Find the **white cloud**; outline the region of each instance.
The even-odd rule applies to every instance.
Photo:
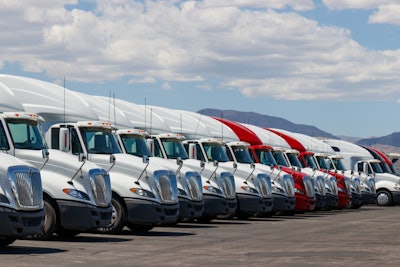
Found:
[[[312,1],[247,1],[241,0],[167,1],[134,1],[126,0],[98,1],[96,10],[86,10],[75,7],[69,11],[63,7],[65,3],[73,5],[75,1],[37,1],[31,4],[29,12],[22,7],[22,1],[0,1],[0,29],[3,33],[0,37],[2,48],[0,52],[1,63],[12,62],[20,64],[22,69],[33,72],[45,72],[52,78],[67,77],[70,81],[100,82],[129,77],[131,83],[147,83],[162,82],[164,90],[172,90],[169,82],[199,82],[210,85],[211,80],[222,80],[221,85],[239,90],[248,97],[269,96],[282,99],[330,99],[343,100],[355,98],[362,99],[387,99],[400,98],[397,86],[400,80],[400,51],[373,51],[365,49],[351,39],[350,31],[342,28],[322,26],[293,12],[273,11],[289,6],[296,10],[305,10],[313,7]],[[349,8],[351,2],[342,0],[334,8]],[[360,1],[359,8],[367,7],[366,1]],[[333,6],[332,2],[325,0],[325,4]],[[374,21],[379,21],[378,11]],[[219,87],[215,85],[203,89]],[[5,23],[12,19],[13,24]],[[378,86],[380,94],[375,93]]]
[[[376,9],[378,6],[388,4],[395,3],[399,3],[399,1],[393,0],[323,0],[323,2],[328,8],[341,10],[342,9]]]
[[[400,15],[399,17],[400,11],[400,4],[395,5],[395,4],[391,5],[382,5],[378,7],[378,11],[374,12],[369,18],[369,22],[372,23],[386,23],[391,24],[400,25]]]
[[[171,85],[167,82],[166,82],[162,84],[161,88],[164,90],[171,90],[172,89]]]

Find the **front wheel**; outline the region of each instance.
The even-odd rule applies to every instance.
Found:
[[[37,237],[42,240],[47,240],[51,238],[56,231],[58,227],[57,218],[57,214],[56,209],[50,200],[46,198],[44,198],[45,222],[44,220],[44,222],[43,233]]]
[[[126,219],[126,212],[123,204],[123,200],[119,197],[113,194],[111,203],[112,205],[112,216],[110,224],[107,226],[102,228],[98,228],[96,231],[99,233],[106,234],[119,234],[122,230],[125,225]]]
[[[385,190],[382,190],[377,192],[377,205],[380,206],[389,206],[393,205],[392,197],[391,193]]]
[[[0,237],[0,247],[5,247],[13,243],[16,239],[15,237]]]

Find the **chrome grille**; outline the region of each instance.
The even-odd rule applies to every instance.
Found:
[[[41,177],[39,170],[25,166],[15,166],[9,168],[8,173],[9,178],[16,202],[21,209],[32,209],[41,208],[43,205],[43,195]]]
[[[330,189],[331,190],[333,195],[337,196],[338,194],[338,190],[337,181],[335,177],[331,176],[329,179]]]
[[[372,194],[376,194],[376,192],[375,179],[373,178],[369,178],[367,182],[368,182],[369,188],[370,186],[371,192]]]
[[[236,193],[235,189],[234,180],[233,176],[229,173],[221,173],[221,190],[223,191],[227,198],[232,199],[236,198]]]
[[[178,199],[178,191],[176,177],[172,172],[168,171],[156,171],[154,175],[157,189],[161,200],[161,202],[168,203],[176,203]]]
[[[203,199],[202,185],[201,178],[197,173],[192,172],[188,172],[187,174],[186,172],[186,180],[190,195],[191,195],[192,200],[194,200],[199,201]]]
[[[345,177],[344,180],[348,196],[349,195],[351,195],[351,182],[349,178],[347,177]]]
[[[260,187],[261,195],[264,197],[271,197],[272,195],[272,191],[270,177],[268,177],[265,175],[259,175],[257,176],[258,184],[259,189]]]
[[[324,178],[320,176],[317,176],[316,185],[316,186],[318,189],[318,191],[321,196],[325,196],[326,195],[325,182]]]
[[[110,179],[108,173],[103,170],[99,169],[94,169],[96,170],[91,170],[89,173],[90,181],[95,200],[96,204],[96,205],[103,206],[109,206],[111,202],[111,188]]]
[[[288,197],[294,197],[295,195],[294,185],[294,181],[292,177],[287,175],[286,174],[283,178],[284,185],[283,188],[285,188],[286,192]]]
[[[309,197],[315,197],[315,192],[314,188],[313,181],[309,176],[307,176],[303,178],[304,188],[305,186],[306,195]]]
[[[359,178],[353,178],[352,181],[353,187],[356,194],[360,195],[361,193],[361,183]]]

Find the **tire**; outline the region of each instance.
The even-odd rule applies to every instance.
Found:
[[[127,223],[127,227],[135,234],[141,234],[149,232],[150,230],[154,228],[154,226],[152,225],[143,225]]]
[[[50,199],[44,198],[45,219],[43,229],[43,233],[37,236],[36,235],[37,239],[46,240],[50,239],[57,230],[59,224],[58,222],[56,209],[54,205]]]
[[[108,226],[101,228],[96,229],[97,234],[98,233],[107,234],[117,234],[121,233],[122,230],[125,225],[126,221],[126,211],[123,202],[120,197],[116,196],[118,195],[113,195],[112,198],[112,217],[111,222]]]
[[[393,205],[393,202],[391,193],[385,190],[381,190],[377,192],[377,198],[376,196],[377,201],[377,205],[380,206],[389,206]]]
[[[15,237],[0,237],[0,247],[5,247],[13,243],[16,239]]]

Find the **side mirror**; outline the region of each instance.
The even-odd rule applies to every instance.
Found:
[[[60,128],[59,135],[59,150],[65,152],[69,152],[70,150],[70,131],[68,128],[64,127],[62,128]]]
[[[142,157],[143,161],[143,163],[148,163],[149,161],[149,159],[147,155],[143,155],[143,159]]]
[[[46,160],[50,159],[49,158],[49,151],[46,149],[42,149],[42,158]]]
[[[181,158],[179,157],[176,159],[177,165],[182,166],[183,164],[183,162]]]
[[[84,154],[85,153],[80,153],[78,158],[79,162],[85,162],[87,158],[86,157]]]
[[[146,140],[147,145],[151,154],[151,156],[155,157],[153,156],[155,156],[154,145],[154,140],[150,138]]]
[[[110,154],[110,162],[111,164],[115,164],[116,158],[114,157],[116,156],[112,154],[111,156]]]
[[[192,143],[189,144],[188,155],[190,159],[197,159],[197,152],[196,145]]]

